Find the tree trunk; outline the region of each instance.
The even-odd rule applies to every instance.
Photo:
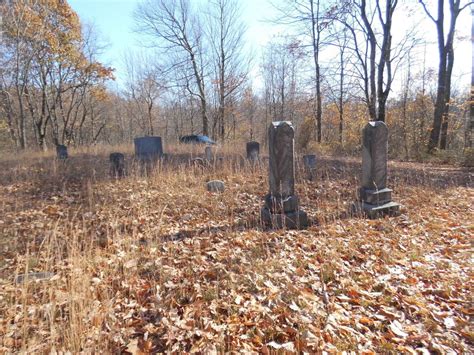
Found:
[[[317,142],[321,144],[322,138],[322,110],[321,85],[319,58],[320,33],[319,24],[319,10],[320,0],[316,0],[316,11],[314,8],[314,0],[310,0],[310,5],[312,25],[312,40],[313,58],[315,69],[315,75],[316,103],[315,112],[314,112],[316,124],[316,133]]]
[[[344,77],[344,48],[341,48],[340,55],[340,64],[341,70],[340,68],[339,97],[339,142],[342,147],[343,141],[343,126],[344,104],[343,99]]]
[[[472,60],[471,79],[470,105],[470,115],[467,129],[468,129],[466,142],[465,143],[465,148],[473,148],[473,143],[472,136],[474,129],[474,7],[471,13],[472,18],[471,33]]]

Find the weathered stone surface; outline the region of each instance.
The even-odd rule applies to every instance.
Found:
[[[207,181],[206,187],[207,185],[207,190],[210,192],[224,192],[225,188],[225,185],[223,181],[217,180],[213,180],[208,182]]]
[[[274,228],[306,228],[309,224],[307,214],[299,208],[298,198],[295,194],[294,153],[294,131],[291,122],[283,121],[278,122],[272,122],[269,128],[269,193],[265,198],[265,204],[260,213],[261,219],[263,224]]]
[[[117,152],[115,152],[110,154],[109,158],[110,164],[111,162],[110,171],[111,175],[115,177],[123,177],[125,174],[125,158],[124,154]]]
[[[367,124],[363,130],[362,164],[362,187],[371,190],[380,190],[386,187],[387,175],[388,143],[388,129],[385,123],[381,121],[372,121]]]
[[[260,143],[255,141],[249,141],[251,142],[247,142],[246,147],[247,159],[252,162],[256,162],[259,161],[259,155],[260,147]]]
[[[395,216],[400,214],[400,205],[391,201],[391,196],[392,190],[386,187],[387,178],[388,140],[388,129],[384,122],[377,121],[375,122],[369,122],[363,130],[362,167],[362,177],[361,182],[362,186],[359,190],[359,201],[355,202],[351,207],[352,213],[365,215],[371,218],[377,218],[386,215]]]
[[[66,146],[64,145],[57,145],[56,148],[57,158],[61,160],[69,159],[68,158],[68,150]]]
[[[276,122],[272,122],[269,129],[269,174],[270,194],[284,198],[294,195],[295,176],[294,171],[294,130],[291,122],[285,121],[278,121]]]
[[[206,146],[205,149],[205,158],[207,161],[211,161],[213,158],[213,154],[214,156],[212,148],[210,146]]]
[[[361,200],[371,204],[383,204],[391,201],[391,194],[392,190],[388,188],[386,188],[379,190],[370,190],[362,187],[359,191],[359,196]]]
[[[150,136],[146,137],[138,137],[134,139],[135,151],[136,158],[142,161],[154,161],[162,157],[163,155],[162,141],[161,137],[155,136]]]
[[[261,210],[261,219],[263,224],[278,229],[282,228],[295,229],[301,229],[306,228],[310,225],[307,213],[301,210],[287,213],[272,213],[268,208],[264,207]]]
[[[288,196],[284,198],[281,196],[279,196],[268,194],[265,197],[265,207],[269,209],[273,213],[289,212],[293,212],[297,210],[299,205],[299,201],[297,196],[295,195]]]

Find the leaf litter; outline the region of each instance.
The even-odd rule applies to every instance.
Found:
[[[72,181],[58,189],[52,184],[46,191],[38,190],[33,181],[20,181],[1,188],[3,211],[0,224],[2,259],[0,265],[0,352],[108,351],[141,354],[170,351],[211,353],[233,351],[270,353],[351,352],[367,354],[391,352],[415,354],[432,353],[471,352],[474,339],[472,323],[472,240],[473,188],[446,175],[445,190],[433,185],[433,179],[425,174],[426,183],[412,185],[404,172],[392,176],[395,198],[405,206],[399,218],[368,220],[344,216],[357,184],[357,173],[349,164],[344,173],[332,168],[330,159],[321,166],[320,179],[311,182],[298,179],[297,189],[303,206],[320,224],[303,231],[262,230],[257,216],[266,190],[265,169],[180,172],[165,169],[147,178],[136,176],[117,181],[105,179],[84,183]],[[226,191],[221,194],[208,194],[203,187],[209,174],[226,182]],[[14,281],[33,273],[50,273],[55,277],[18,284]]]

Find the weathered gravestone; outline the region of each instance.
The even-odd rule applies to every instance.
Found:
[[[205,158],[209,163],[213,158],[213,152],[211,147],[210,146],[206,146],[205,149]]]
[[[68,159],[68,151],[66,146],[64,145],[56,145],[56,147],[57,159],[61,160],[65,160]]]
[[[139,137],[134,139],[135,151],[136,158],[142,162],[153,162],[162,157],[163,155],[162,141],[161,137],[155,136],[149,136],[145,137]]]
[[[125,158],[124,154],[118,152],[110,153],[109,160],[111,164],[110,168],[110,172],[113,177],[117,177],[119,178],[124,176],[125,174]]]
[[[261,219],[264,224],[276,228],[286,227],[291,229],[304,228],[309,225],[307,214],[299,208],[298,198],[295,193],[294,149],[294,130],[291,122],[285,121],[278,121],[271,124],[269,128],[269,180],[270,190],[265,199],[265,204],[261,211]]]
[[[224,192],[225,188],[225,185],[223,181],[217,180],[213,180],[206,183],[207,190],[210,192]]]
[[[312,154],[310,155],[304,155],[303,158],[304,169],[307,177],[307,179],[312,180],[314,179],[314,177],[316,169],[316,155]]]
[[[391,215],[398,215],[400,206],[399,204],[392,201],[391,196],[392,190],[387,187],[388,134],[388,129],[385,123],[381,121],[372,121],[367,124],[363,130],[362,137],[363,144],[362,151],[362,174],[361,187],[359,190],[359,201],[353,205],[353,211],[366,214],[370,218],[376,218],[386,214]]]
[[[246,150],[247,158],[251,163],[254,163],[259,162],[260,158],[259,157],[260,146],[259,142],[253,141],[249,141],[251,142],[247,142],[246,146]]]

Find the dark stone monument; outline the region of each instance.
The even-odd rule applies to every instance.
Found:
[[[134,139],[135,150],[135,154],[137,159],[143,162],[153,162],[157,160],[163,156],[162,141],[161,137],[155,136],[148,136],[146,137],[139,137]]]
[[[370,218],[376,218],[387,214],[392,216],[399,215],[399,211],[400,205],[391,200],[392,189],[387,188],[388,134],[388,129],[385,123],[381,121],[372,121],[367,124],[363,130],[362,165],[362,172],[361,187],[359,190],[359,201],[352,206],[353,212],[362,213],[366,215]]]
[[[56,147],[57,159],[61,160],[65,160],[68,159],[68,151],[66,146],[64,145],[56,145]]]
[[[307,214],[299,208],[298,198],[295,194],[294,144],[294,130],[291,122],[285,121],[278,121],[271,124],[269,128],[269,180],[270,190],[265,199],[265,204],[261,211],[261,219],[264,224],[276,228],[286,227],[290,229],[305,228],[309,223]]]
[[[314,178],[315,173],[316,169],[316,155],[312,154],[310,155],[304,155],[303,158],[304,169],[306,174],[307,178],[312,181]]]
[[[260,143],[255,141],[251,141],[246,143],[246,150],[247,158],[250,162],[254,163],[259,162],[260,158],[259,157]]]
[[[125,174],[125,158],[124,154],[117,152],[115,152],[110,154],[109,159],[111,164],[110,168],[110,172],[113,177],[122,178]]]

